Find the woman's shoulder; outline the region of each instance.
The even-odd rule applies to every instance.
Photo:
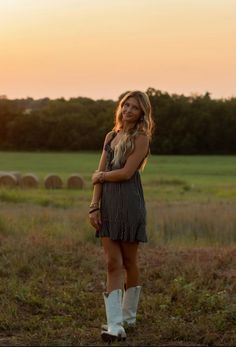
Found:
[[[105,143],[109,141],[111,138],[112,140],[112,138],[116,133],[116,132],[112,130],[113,131],[110,131],[106,134],[105,139]]]
[[[139,141],[137,142],[145,143],[149,143],[150,141],[149,136],[144,132],[138,132],[136,136],[136,142]]]
[[[109,138],[108,139],[113,136],[116,132],[113,130],[112,130],[107,133],[105,138]]]
[[[116,132],[112,130],[113,131],[108,132],[105,137],[104,144],[104,149],[106,145],[109,144],[109,143],[113,138],[116,134]]]
[[[135,145],[136,149],[143,150],[146,152],[145,158],[150,152],[150,140],[148,135],[143,132],[139,132],[136,137],[135,141]]]

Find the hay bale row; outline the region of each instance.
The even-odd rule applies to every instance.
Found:
[[[38,188],[40,183],[39,178],[34,174],[30,173],[23,175],[18,174],[20,173],[6,172],[0,172],[0,187],[7,187],[12,188],[18,186],[22,188]],[[53,174],[49,174],[44,178],[43,182],[46,189],[59,189],[63,188],[63,181],[59,175]],[[66,182],[66,188],[71,189],[83,189],[85,185],[84,179],[78,174],[73,174],[69,176]]]

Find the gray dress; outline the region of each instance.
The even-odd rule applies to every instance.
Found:
[[[101,208],[101,214],[102,224],[99,230],[96,231],[96,237],[109,237],[113,240],[127,241],[132,242],[147,242],[146,227],[146,210],[142,186],[139,172],[138,169],[129,180],[116,182],[104,182],[102,187]],[[107,153],[106,171],[110,171],[113,170],[111,161],[112,161],[114,154],[110,144],[113,139],[118,133],[114,132],[109,142],[104,146]]]

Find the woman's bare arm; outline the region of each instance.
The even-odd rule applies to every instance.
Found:
[[[120,169],[114,170],[107,172],[103,172],[103,176],[102,177],[104,181],[113,182],[128,180],[132,177],[136,170],[139,168],[140,164],[148,153],[149,145],[149,140],[147,136],[145,135],[140,135],[136,138],[135,143],[135,147],[134,151],[128,158],[124,167]],[[95,173],[93,176],[93,182],[96,186],[99,181],[101,177],[100,173]],[[101,171],[103,170],[98,170]]]
[[[99,208],[99,204],[101,199],[102,189],[102,185],[103,184],[99,183],[95,185],[94,185],[92,198],[91,205],[94,204],[90,209],[89,217],[91,225],[96,229],[98,230],[100,227],[102,223],[101,218],[101,213]],[[99,162],[98,169],[99,170],[105,170],[106,162],[106,153],[105,148],[106,144],[110,139],[110,137],[112,132],[111,132],[106,135],[103,148],[102,154]]]
[[[109,132],[106,136],[104,142],[103,150],[101,156],[98,167],[98,171],[103,171],[105,170],[106,162],[106,155],[105,146],[106,144],[110,139],[113,132]],[[94,185],[92,198],[91,203],[99,203],[99,202],[101,198],[102,189],[102,185],[103,184],[99,183],[95,185]]]

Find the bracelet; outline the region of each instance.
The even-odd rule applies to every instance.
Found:
[[[99,202],[93,202],[95,203],[91,203],[89,207],[91,208],[95,208],[99,207]]]
[[[89,211],[89,215],[90,214],[94,212],[100,210],[100,208],[96,208],[94,209]]]
[[[100,174],[99,180],[101,184],[102,182],[103,184],[105,177],[105,172],[101,171]]]

